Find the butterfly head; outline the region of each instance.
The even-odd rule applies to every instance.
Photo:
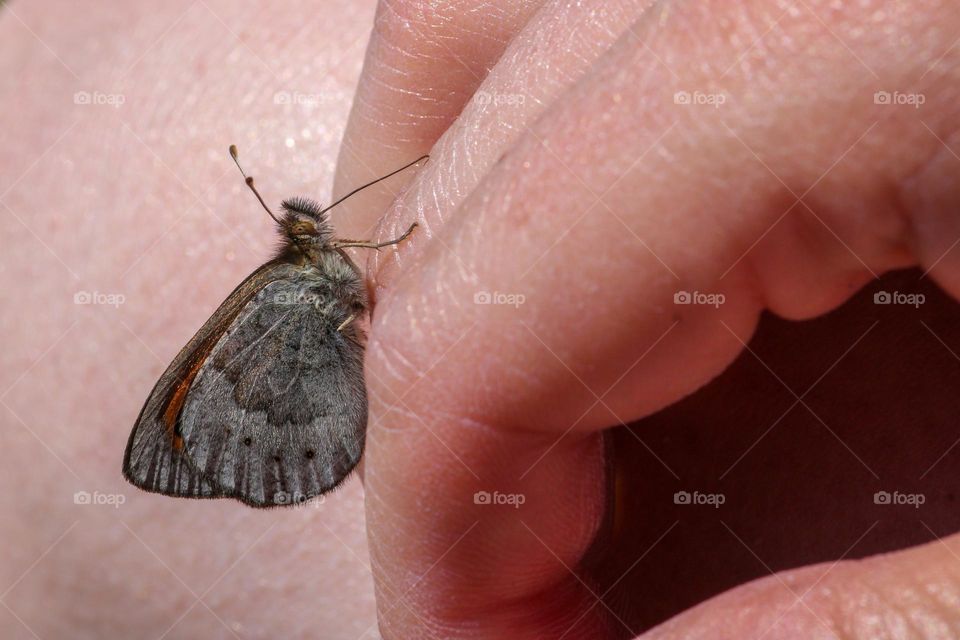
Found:
[[[282,206],[283,214],[280,218],[281,232],[295,244],[302,247],[311,246],[325,247],[333,240],[333,229],[326,213],[322,211],[320,204],[310,199],[297,197],[283,201]]]

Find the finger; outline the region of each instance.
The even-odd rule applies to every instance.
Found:
[[[525,131],[570,86],[591,69],[591,65],[652,5],[652,0],[589,0],[576,3],[576,11],[570,2],[547,3],[534,15],[504,54],[500,63],[493,67],[462,112],[431,151],[431,162],[419,173],[418,182],[428,188],[417,188],[414,193],[421,202],[412,204],[423,227],[421,234],[427,236],[472,192],[479,182]],[[380,278],[386,277],[395,264],[396,253],[371,255],[369,272]],[[408,220],[393,216],[385,218],[377,230],[378,237],[393,237],[402,232]],[[539,64],[545,52],[549,52],[550,64]],[[603,14],[604,20],[589,19],[596,14]]]
[[[339,158],[334,193],[341,194],[393,170],[426,153],[456,117],[510,40],[543,1],[539,0],[493,3],[477,0],[436,3],[382,0],[379,4],[362,74],[357,90]],[[357,194],[334,212],[337,227],[348,237],[368,237],[382,211],[397,194],[408,176],[398,177]]]
[[[889,13],[883,29],[864,31],[857,11],[829,13],[829,29],[814,14],[791,23],[787,42],[819,57],[798,57],[788,48],[766,52],[777,77],[757,77],[744,71],[728,43],[748,41],[766,8],[756,3],[731,23],[718,24],[706,6],[673,8],[674,29],[655,30],[649,19],[637,27],[643,47],[625,36],[597,68],[528,131],[435,236],[416,266],[396,281],[379,309],[369,356],[372,419],[368,449],[368,517],[383,627],[388,634],[404,635],[425,621],[484,634],[539,635],[570,611],[590,621],[590,589],[569,577],[600,519],[599,445],[591,432],[662,408],[708,381],[738,353],[764,306],[790,317],[808,317],[835,307],[875,273],[920,261],[949,284],[949,266],[934,265],[913,226],[932,221],[909,196],[914,179],[938,210],[955,207],[949,187],[927,174],[956,117],[941,74],[926,78],[923,118],[873,102],[878,86],[905,86],[923,75],[920,52],[890,60],[875,33],[950,50],[953,17],[933,6],[920,23]],[[711,79],[726,74],[723,108],[674,102],[680,91],[711,91]],[[494,511],[470,498],[483,488],[527,496],[522,509]],[[725,295],[720,307],[674,304],[674,294],[684,290]],[[515,306],[474,303],[478,291],[524,294],[528,303]],[[839,31],[880,80],[848,65],[849,51],[835,42]],[[818,71],[824,63],[837,71],[826,80]],[[642,84],[624,69],[645,69]],[[696,52],[689,45],[690,33],[698,35]],[[426,202],[411,194],[407,206]],[[806,126],[796,135],[798,113]]]
[[[899,636],[898,629],[917,629],[918,638],[953,638],[960,627],[960,610],[950,604],[960,593],[960,547],[956,535],[912,549],[856,562],[829,563],[779,573],[737,588],[704,603],[643,635],[643,640],[698,640],[716,637],[716,629],[722,628],[727,637],[779,640],[820,637],[847,638],[893,638]]]

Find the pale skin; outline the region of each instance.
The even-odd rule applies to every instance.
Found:
[[[235,142],[269,205],[275,209],[283,198],[302,194],[329,203],[336,157],[374,8],[349,0],[311,16],[277,15],[275,5],[106,3],[100,6],[12,3],[0,10],[4,145],[0,145],[0,193],[4,193],[0,210],[5,317],[12,318],[4,333],[0,377],[0,477],[18,484],[0,506],[0,592],[11,611],[0,605],[0,638],[84,638],[309,638],[320,628],[331,638],[376,638],[375,602],[366,549],[361,482],[354,478],[316,507],[261,512],[232,501],[186,501],[141,493],[120,478],[119,457],[139,408],[168,362],[240,280],[272,256],[278,241],[273,223],[244,184],[226,149]],[[73,504],[75,491],[125,495],[121,507]],[[124,294],[121,306],[73,304],[77,291]],[[124,94],[122,106],[74,104],[78,91]],[[304,104],[284,107],[274,95],[313,94]],[[338,16],[338,28],[319,43],[312,34],[328,30],[330,14]],[[207,72],[224,84],[208,93]],[[47,303],[28,311],[26,297]],[[189,50],[197,55],[190,64],[180,57]]]
[[[310,70],[282,84],[235,40],[197,37],[223,27],[199,5],[138,63],[139,56],[187,7],[82,15],[80,30],[61,17],[76,8],[13,7],[31,29],[0,11],[7,70],[1,111],[16,126],[0,150],[3,202],[31,227],[5,215],[4,289],[16,300],[46,301],[29,320],[12,324],[3,358],[4,439],[0,464],[4,478],[33,478],[3,503],[4,585],[15,584],[0,610],[3,637],[58,637],[72,633],[160,636],[224,571],[231,571],[166,637],[232,637],[223,623],[241,637],[357,637],[377,622],[385,638],[423,638],[425,627],[460,638],[558,636],[580,617],[575,637],[602,637],[599,606],[591,609],[568,569],[577,566],[596,531],[604,506],[600,430],[655,414],[717,377],[743,350],[764,309],[791,319],[814,318],[835,309],[885,270],[916,265],[951,296],[960,295],[960,218],[960,141],[956,137],[960,15],[948,2],[867,5],[739,3],[604,3],[606,11],[589,14],[594,5],[464,1],[432,9],[398,1],[381,5],[337,164],[333,194],[342,194],[429,151],[432,158],[404,193],[402,176],[358,194],[333,211],[339,237],[391,241],[417,221],[421,228],[394,249],[373,253],[368,265],[375,301],[367,359],[371,412],[363,481],[335,494],[317,511],[255,513],[238,505],[138,495],[119,478],[119,456],[140,402],[169,358],[226,293],[270,252],[267,226],[222,149],[236,141],[270,202],[300,192],[325,192],[348,107],[331,99],[309,112],[278,113],[273,92],[352,90],[352,79],[331,51],[348,51],[354,73],[372,13],[346,3],[288,17],[260,5],[237,15],[211,5],[272,69]],[[960,622],[960,543],[948,534],[941,541],[862,561],[791,569],[716,596],[644,636],[659,638],[759,637],[955,637]],[[117,70],[137,66],[121,86],[130,133],[104,106],[79,108],[69,98],[76,91],[114,91]],[[81,489],[126,493],[123,507],[77,509],[69,496]],[[71,299],[78,290],[125,292],[123,306],[76,307]],[[721,307],[673,305],[677,289],[723,292]],[[482,490],[526,496],[519,509],[477,506],[471,496]],[[875,103],[877,90],[925,95],[923,109]],[[524,294],[518,306],[474,304],[480,290]],[[662,601],[677,600],[687,585],[649,574]],[[263,75],[268,97],[245,104],[251,67]],[[677,103],[673,96],[697,93],[724,97],[723,105]],[[294,47],[279,46],[306,21],[311,34]],[[819,585],[799,607],[788,585]],[[76,119],[79,124],[33,167],[28,166]],[[782,544],[798,546],[811,535],[795,527]],[[640,478],[654,462],[645,456],[631,466]],[[226,223],[193,202],[192,190]],[[96,48],[77,33],[101,35]],[[703,467],[724,452],[704,453]]]

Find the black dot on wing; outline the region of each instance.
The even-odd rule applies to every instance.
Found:
[[[278,463],[281,461],[281,457],[278,453],[273,456],[273,460]]]
[[[245,437],[243,441],[244,445],[249,446],[253,445],[252,444],[252,438],[250,437]]]
[[[313,459],[316,455],[314,450],[307,450],[305,453],[306,458],[311,459]]]

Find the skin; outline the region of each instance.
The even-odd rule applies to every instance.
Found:
[[[497,3],[464,1],[436,6],[391,1],[363,13],[352,3],[289,15],[253,5],[241,13],[210,5],[248,44],[244,47],[200,4],[161,38],[187,7],[82,13],[80,28],[61,19],[70,7],[13,7],[19,19],[0,13],[4,41],[14,43],[4,86],[5,144],[0,146],[4,236],[4,291],[45,303],[29,323],[7,313],[3,376],[4,437],[0,465],[10,490],[2,500],[7,593],[0,614],[5,637],[120,634],[158,636],[211,584],[215,586],[167,637],[257,637],[358,637],[375,624],[356,482],[314,511],[256,513],[229,503],[188,503],[135,493],[119,479],[118,457],[140,402],[171,356],[229,289],[269,252],[268,225],[229,164],[224,144],[236,141],[246,168],[275,202],[287,194],[325,192],[369,24],[375,22],[336,168],[337,195],[430,151],[432,159],[403,193],[401,176],[342,205],[332,218],[342,237],[392,239],[417,220],[422,226],[397,249],[376,253],[367,266],[376,303],[367,358],[371,413],[362,492],[380,631],[384,637],[626,637],[679,614],[646,635],[653,638],[954,637],[960,632],[960,548],[948,517],[922,512],[937,535],[886,541],[883,557],[850,548],[874,518],[835,545],[817,543],[817,530],[773,522],[751,537],[740,526],[762,501],[727,484],[731,505],[678,545],[653,543],[679,517],[641,495],[652,485],[669,492],[716,480],[718,461],[736,460],[754,438],[724,448],[704,446],[712,431],[762,433],[777,416],[748,423],[775,399],[751,397],[758,375],[738,364],[764,309],[794,321],[825,315],[886,271],[919,264],[949,346],[952,302],[933,287],[960,294],[956,183],[957,12],[946,2],[843,6],[811,1],[793,14],[777,3],[604,3]],[[763,320],[758,358],[801,393],[861,336],[862,313],[833,314],[798,342],[794,326]],[[880,421],[856,451],[879,467],[872,454],[893,448],[915,477],[956,438],[947,416],[939,441],[914,422]],[[802,432],[782,446],[797,453],[787,461],[758,449],[730,481],[757,492],[783,467],[801,473],[804,460],[832,461],[836,440],[813,443]],[[601,429],[645,418],[654,451],[665,452],[655,434],[693,434],[670,460],[684,484],[667,479],[648,451],[621,438],[614,465],[604,463]],[[747,538],[750,551],[677,580],[684,556],[731,540],[720,519]],[[819,398],[818,412],[848,440],[863,429],[841,394]],[[946,347],[924,359],[934,409],[956,379]],[[594,602],[648,550],[654,565],[620,583],[628,611]],[[330,92],[315,111],[281,110],[270,97],[278,91]],[[119,111],[72,104],[71,93],[101,87],[128,97]],[[72,305],[77,290],[124,292],[130,300],[119,308]],[[120,509],[73,505],[77,489],[126,494]],[[877,90],[923,93],[922,109],[874,104]],[[724,293],[721,307],[673,305],[678,290]],[[620,473],[622,510],[618,533],[609,533],[608,480]],[[843,378],[868,384],[882,370],[870,359],[852,358]],[[523,495],[521,508],[475,504],[477,490]],[[721,108],[675,103],[680,92],[724,93]],[[831,469],[842,485],[874,486],[841,457]],[[818,344],[835,348],[800,384],[793,380]],[[523,294],[519,306],[475,304],[481,291]],[[860,502],[837,498],[836,525],[869,512]],[[869,348],[881,352],[903,342],[896,330]],[[710,389],[745,412],[723,414]],[[597,535],[610,543],[599,561],[590,546]]]
[[[0,169],[2,264],[5,312],[1,375],[0,476],[11,489],[0,498],[0,594],[0,638],[51,638],[313,638],[318,628],[337,638],[376,638],[374,597],[365,540],[361,483],[355,477],[321,504],[294,511],[258,511],[232,501],[185,501],[140,492],[120,477],[120,456],[141,404],[172,357],[243,277],[271,256],[277,243],[274,225],[245,186],[226,149],[236,142],[242,161],[275,211],[282,198],[300,194],[326,200],[374,7],[351,2],[329,3],[321,16],[280,15],[269,5],[105,3],[85,10],[73,3],[13,3],[0,11],[0,38],[5,44]],[[73,104],[74,91],[121,92],[127,99],[120,108]],[[121,306],[72,304],[77,291],[118,292],[126,297]],[[78,490],[124,495],[121,507],[73,504]],[[273,102],[275,92],[314,94],[315,105],[287,106]],[[47,46],[80,77],[75,79]],[[330,30],[330,11],[339,27]]]

